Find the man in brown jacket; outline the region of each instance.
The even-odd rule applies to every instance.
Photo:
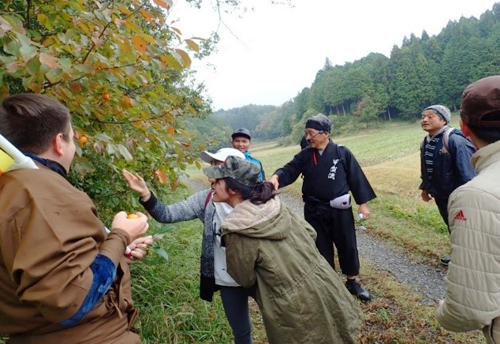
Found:
[[[140,337],[129,331],[129,318],[133,317],[129,269],[124,253],[127,246],[146,231],[148,227],[146,215],[138,214],[140,219],[128,220],[125,212],[118,213],[113,220],[111,233],[107,234],[105,227],[98,217],[95,206],[87,195],[73,187],[65,178],[73,159],[75,151],[74,137],[69,110],[54,99],[36,94],[21,94],[4,99],[0,107],[0,133],[16,147],[36,162],[38,169],[20,169],[5,173],[0,178],[0,291],[0,333],[9,334],[9,344],[52,343],[88,343],[99,344],[117,343],[132,344],[141,343]]]

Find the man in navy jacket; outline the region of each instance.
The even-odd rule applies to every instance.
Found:
[[[427,202],[433,198],[445,223],[448,227],[448,212],[447,208],[449,196],[455,189],[471,180],[476,174],[470,160],[475,150],[471,142],[463,136],[460,130],[454,129],[448,126],[451,116],[450,110],[446,107],[442,105],[433,105],[426,108],[422,113],[421,125],[423,130],[428,133],[423,142],[421,148],[421,176],[422,182],[420,186],[422,199]],[[450,260],[449,255],[441,258],[441,264],[448,265]]]

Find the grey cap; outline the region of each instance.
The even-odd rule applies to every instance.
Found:
[[[241,136],[248,137],[246,138],[251,139],[251,133],[248,129],[244,128],[238,128],[240,129],[236,129],[231,136],[233,140],[236,137]]]
[[[427,111],[428,110],[432,110],[444,119],[447,124],[450,122],[451,118],[451,113],[449,109],[445,106],[441,105],[431,105],[423,110],[423,112]]]
[[[233,156],[228,156],[223,165],[207,167],[203,169],[203,173],[210,178],[220,179],[228,177],[233,179],[242,184],[249,187],[252,187],[259,182],[260,166],[252,162]]]

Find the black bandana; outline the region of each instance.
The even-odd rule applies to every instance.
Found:
[[[304,127],[308,128],[315,129],[319,131],[327,131],[324,126],[322,126],[319,122],[310,119],[306,122],[306,126]]]
[[[332,122],[328,119],[328,117],[322,114],[319,114],[312,117],[307,120],[305,128],[310,128],[325,132],[330,132],[332,126]]]

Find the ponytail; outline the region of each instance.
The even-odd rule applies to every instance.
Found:
[[[261,204],[265,203],[270,199],[275,198],[273,197],[277,194],[276,193],[273,186],[270,182],[262,182],[255,185],[251,194],[249,198],[252,203],[255,204]]]
[[[273,186],[270,182],[261,182],[256,184],[252,187],[247,186],[240,183],[234,179],[229,177],[224,178],[227,188],[240,192],[244,201],[248,199],[254,204],[262,204],[273,198],[277,194]]]

